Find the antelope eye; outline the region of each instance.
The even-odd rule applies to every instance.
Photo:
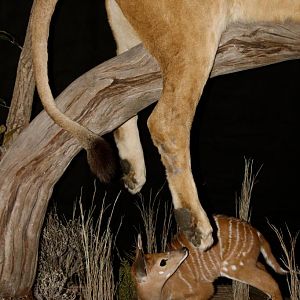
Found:
[[[166,266],[167,262],[167,260],[166,259],[162,259],[160,262],[160,266],[162,267]]]

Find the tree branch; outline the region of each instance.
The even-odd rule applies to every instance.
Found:
[[[33,74],[32,58],[31,47],[31,37],[30,26],[28,26],[24,43],[21,53],[18,65],[17,72],[13,94],[10,106],[9,112],[6,123],[6,131],[4,137],[3,147],[5,151],[24,128],[29,125],[31,115],[33,98],[35,87],[35,82]]]
[[[76,140],[56,125],[52,121],[45,112],[41,112],[16,139],[4,156],[0,165],[0,296],[18,296],[28,293],[33,283],[35,275],[38,244],[41,229],[50,196],[54,186],[61,176],[74,156],[79,152],[80,148]],[[86,73],[72,83],[56,100],[59,108],[74,119],[87,126],[95,132],[102,134],[112,131],[145,107],[158,100],[162,87],[162,82],[159,67],[152,57],[140,45],[127,52],[100,65]],[[285,60],[299,58],[300,51],[300,25],[288,24],[281,26],[264,24],[260,25],[244,26],[237,24],[224,34],[211,76],[224,74],[260,66]]]
[[[234,24],[226,30],[222,36],[215,62],[211,75],[212,77],[268,65],[288,60],[296,59],[300,59],[300,24],[291,23],[281,24],[262,23],[260,24],[241,24]]]

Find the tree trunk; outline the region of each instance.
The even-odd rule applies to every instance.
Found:
[[[33,72],[32,58],[31,51],[31,37],[30,26],[28,26],[24,43],[19,60],[17,72],[13,94],[10,106],[9,112],[6,123],[6,131],[4,136],[3,149],[2,151],[5,151],[23,129],[29,124],[31,115],[33,97],[35,88],[35,82]]]
[[[37,261],[37,253],[40,234],[49,199],[55,184],[62,175],[70,162],[80,150],[78,142],[66,132],[53,123],[46,113],[42,111],[16,139],[4,156],[0,164],[1,175],[0,180],[0,296],[5,297],[20,296],[28,294],[34,281]],[[162,87],[162,81],[158,65],[140,44],[131,50],[100,65],[85,74],[73,82],[57,99],[58,107],[74,119],[87,126],[92,130],[102,135],[113,130],[145,107],[158,100]],[[236,24],[223,37],[215,63],[212,76],[238,71],[281,61],[300,57],[300,25],[290,24],[283,26],[270,26],[265,24],[248,27]]]

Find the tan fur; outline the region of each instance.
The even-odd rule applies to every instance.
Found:
[[[146,256],[143,252],[141,237],[139,234],[135,261],[131,269],[133,279],[138,287],[141,287],[137,290],[138,294],[138,298],[141,300],[158,300],[161,298],[161,294],[163,287],[165,283],[173,274],[177,269],[180,265],[186,258],[188,254],[188,250],[184,248],[174,250],[164,253],[155,253],[150,255],[146,254]]]
[[[165,272],[172,272],[172,276],[161,283],[162,278],[158,276],[161,268],[158,262],[164,254],[151,254],[145,255],[146,267],[149,271],[144,279],[143,285],[136,280],[136,274],[135,270],[137,263],[136,260],[132,267],[132,272],[140,298],[145,300],[156,299],[190,299],[205,300],[210,299],[214,292],[213,282],[217,277],[222,276],[249,284],[259,289],[268,295],[274,300],[282,300],[281,294],[277,284],[261,263],[257,261],[260,251],[264,255],[266,262],[278,273],[283,274],[287,273],[280,266],[271,252],[270,245],[258,231],[247,223],[238,219],[222,216],[215,216],[215,220],[217,228],[218,240],[214,246],[205,252],[200,251],[196,248],[181,234],[176,237],[169,246],[171,252],[167,252],[170,258],[174,252],[186,246],[189,250],[189,256],[177,267],[178,261],[174,258],[168,262],[165,267]],[[149,290],[160,295],[158,298],[148,298]],[[161,291],[154,290],[162,286]],[[156,282],[160,280],[160,286]]]
[[[264,21],[269,22],[300,21],[300,0],[294,0],[130,0],[106,0],[109,18],[118,46],[118,51],[122,52],[137,43],[140,39],[159,63],[163,74],[163,91],[160,99],[149,119],[148,124],[152,139],[161,154],[162,161],[166,169],[167,180],[171,191],[178,224],[192,242],[201,249],[207,249],[212,243],[212,228],[205,212],[200,203],[192,174],[189,148],[190,138],[190,131],[196,107],[212,67],[222,31],[232,22],[251,22]],[[38,90],[45,108],[53,119],[61,126],[72,133],[88,151],[93,144],[93,140],[99,138],[95,134],[69,119],[56,109],[47,79],[47,53],[45,45],[47,41],[47,24],[42,26],[47,16],[52,14],[54,6],[49,5],[56,0],[37,0],[38,5],[36,9],[32,24],[33,58]],[[131,174],[128,180],[133,184],[133,192],[139,190],[143,184],[145,171],[137,171],[144,169],[142,150],[138,150],[138,154],[131,155],[132,147],[128,146],[119,151],[124,160],[128,160],[131,170]],[[131,144],[125,139],[117,140],[120,146]],[[131,132],[134,126],[127,126],[123,131]],[[135,132],[135,139],[139,144],[139,138]]]
[[[143,152],[139,136],[137,125],[137,115],[131,119],[114,131],[114,138],[118,149],[124,176],[122,178],[125,186],[130,192],[134,194],[140,191],[146,180],[146,171]],[[117,4],[114,0],[106,0],[105,2],[109,23],[112,30],[117,46],[117,54],[120,54],[126,51],[140,43],[140,41],[137,35],[122,13],[122,12]]]
[[[139,137],[139,132],[137,126],[137,116],[132,118],[125,123],[114,132],[114,136],[115,140],[119,153],[123,174],[123,181],[125,186],[130,192],[134,194],[140,191],[146,180],[146,171],[144,159],[143,152],[141,144]]]

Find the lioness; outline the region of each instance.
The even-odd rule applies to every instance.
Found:
[[[160,99],[148,121],[148,125],[152,139],[159,151],[166,170],[167,179],[172,196],[177,222],[190,241],[201,249],[207,249],[212,243],[212,228],[205,212],[200,204],[192,173],[189,147],[190,139],[190,131],[196,107],[212,67],[222,32],[231,22],[283,22],[287,20],[300,22],[300,0],[109,0],[105,0],[110,23],[118,45],[118,53],[125,51],[141,41],[159,63],[163,76],[163,91]],[[50,19],[56,4],[57,0],[37,0],[32,20],[32,36],[33,60],[37,86],[40,96],[46,110],[58,125],[72,133],[87,151],[91,168],[103,181],[109,178],[111,170],[103,149],[108,149],[103,139],[96,134],[68,118],[57,109],[48,83],[47,68],[47,39]],[[145,181],[145,167],[142,149],[140,143],[135,117],[116,130],[115,137],[121,158],[126,165],[127,173],[124,177],[125,186],[134,193],[140,190]],[[97,149],[102,150],[97,154]]]

